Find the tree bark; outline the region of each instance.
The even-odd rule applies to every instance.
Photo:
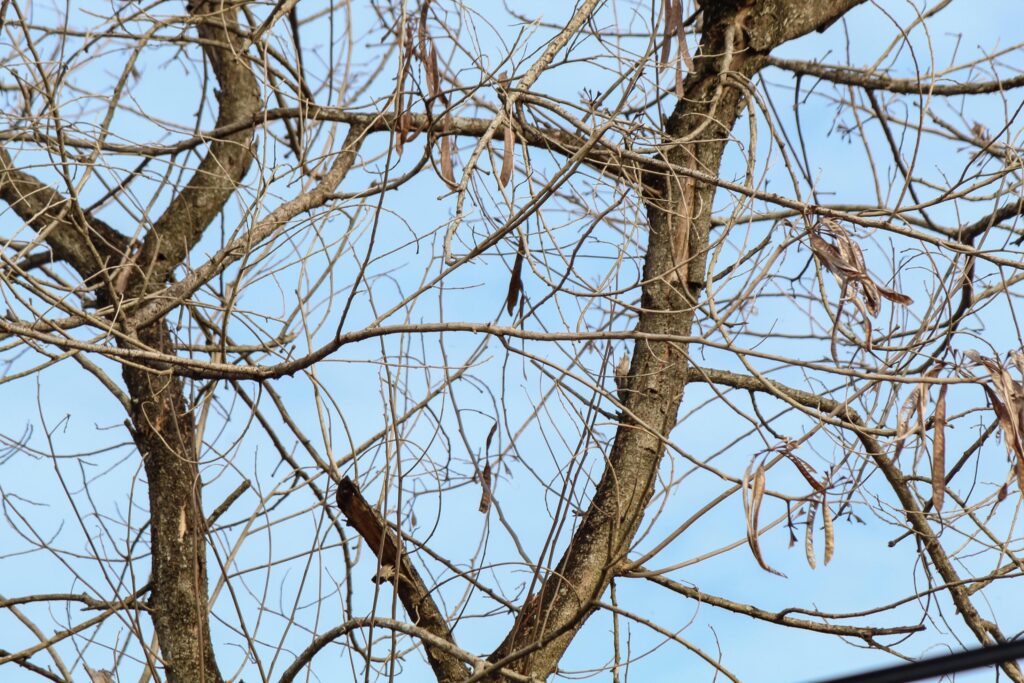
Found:
[[[492,663],[508,663],[512,669],[542,679],[552,674],[568,645],[594,608],[627,555],[653,491],[653,486],[669,433],[673,430],[686,381],[688,348],[677,343],[642,341],[635,344],[626,387],[626,409],[605,466],[591,502],[557,566],[525,604],[507,637],[489,658]],[[768,51],[780,43],[831,23],[861,0],[808,3],[796,0],[703,3],[704,29],[694,71],[686,76],[683,94],[665,125],[665,153],[671,163],[716,175],[733,125],[743,106],[743,91],[730,83],[731,79],[749,80],[763,65]],[[706,262],[715,186],[689,178],[671,177],[652,183],[657,193],[645,198],[648,209],[649,235],[637,332],[689,336],[698,300],[706,284]]]
[[[206,533],[201,494],[201,483],[193,417],[184,397],[182,381],[172,374],[161,374],[130,364],[124,364],[123,377],[131,398],[132,435],[141,455],[148,482],[152,568],[150,606],[169,682],[218,682],[222,680],[217,667],[208,626],[208,589],[206,565]],[[173,352],[170,330],[162,320],[138,332],[139,340],[164,353]]]

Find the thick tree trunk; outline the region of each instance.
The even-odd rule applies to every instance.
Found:
[[[152,567],[150,604],[168,681],[172,683],[221,682],[208,629],[208,590],[206,564],[205,521],[201,499],[201,485],[193,418],[185,401],[181,379],[169,374],[159,374],[126,363],[122,374],[131,399],[131,417],[133,437],[141,455],[148,481]],[[138,332],[139,339],[157,351],[173,353],[170,331],[162,320]]]
[[[543,679],[553,673],[566,648],[585,621],[626,557],[650,499],[667,438],[674,426],[686,381],[688,348],[678,343],[642,341],[635,344],[625,395],[626,410],[590,505],[557,567],[525,604],[507,638],[491,656],[490,662],[503,663],[520,672]],[[763,65],[768,51],[775,45],[831,22],[861,0],[811,4],[795,0],[770,0],[763,2],[723,2],[703,4],[705,29],[694,71],[685,79],[683,95],[665,126],[665,147],[668,160],[675,166],[717,176],[724,147],[743,105],[744,92],[736,83],[749,80]],[[716,186],[679,174],[653,184],[656,192],[647,198],[649,230],[638,332],[689,336],[698,300],[705,286],[711,212]]]

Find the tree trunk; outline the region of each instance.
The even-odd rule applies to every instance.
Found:
[[[208,590],[205,551],[205,522],[201,498],[201,484],[193,419],[184,397],[182,380],[170,374],[161,374],[125,363],[123,375],[131,400],[132,435],[141,455],[148,481],[152,570],[150,605],[168,680],[172,683],[217,682],[222,680],[215,662],[208,626]],[[166,353],[173,353],[170,331],[164,320],[138,331],[139,339],[154,349]]]
[[[677,343],[642,340],[635,344],[625,390],[624,415],[590,505],[556,568],[525,604],[508,636],[490,658],[491,663],[507,663],[516,671],[544,679],[554,672],[562,655],[625,559],[652,494],[666,439],[674,427],[687,376],[687,346]],[[747,81],[764,65],[767,52],[778,44],[831,22],[861,0],[827,3],[770,0],[756,3],[720,2],[703,5],[705,28],[694,70],[684,80],[683,94],[665,125],[666,159],[677,168],[717,175],[725,145],[744,104],[744,90],[736,85]],[[689,336],[698,300],[705,286],[711,212],[716,186],[686,176],[665,174],[645,199],[648,209],[649,233],[638,333]]]

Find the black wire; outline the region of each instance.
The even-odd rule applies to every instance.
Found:
[[[1024,659],[1024,640],[997,644],[896,666],[822,681],[819,683],[906,683],[1002,663],[1011,660]]]

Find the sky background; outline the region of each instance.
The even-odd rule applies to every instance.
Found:
[[[486,549],[489,577],[508,590],[527,580],[516,547],[495,516],[477,513],[480,489],[468,479],[441,500],[429,489],[449,466],[464,476],[497,418],[500,424],[491,453],[507,453],[515,472],[496,482],[495,501],[535,558],[557,501],[537,483],[557,479],[577,445],[579,426],[566,400],[546,402],[543,419],[511,438],[551,387],[533,365],[478,335],[448,334],[438,338],[398,337],[346,347],[318,366],[315,373],[273,382],[297,422],[323,452],[337,459],[382,428],[390,412],[385,389],[397,377],[415,399],[441,379],[442,353],[457,367],[486,343],[472,377],[435,402],[434,416],[403,425],[397,451],[375,448],[342,473],[362,475],[371,501],[380,489],[381,464],[398,455],[412,464],[403,501],[387,500],[411,533],[462,563]],[[0,434],[20,446],[0,455],[4,518],[0,526],[0,590],[6,596],[62,591],[108,595],[112,585],[145,583],[143,563],[114,574],[93,563],[76,563],[77,581],[65,565],[74,555],[28,550],[32,533],[69,552],[117,554],[132,542],[123,525],[141,526],[146,515],[144,478],[118,403],[75,363],[66,360],[0,388]],[[247,523],[250,535],[231,560],[245,590],[217,597],[214,641],[223,674],[253,682],[260,677],[232,634],[233,602],[249,613],[261,606],[262,657],[280,648],[298,652],[315,632],[335,625],[342,566],[336,538],[322,512],[310,500],[291,497],[269,518],[262,503],[294,483],[264,435],[229,388],[220,389],[206,431],[204,503],[210,511],[245,477],[255,486],[230,510],[231,525],[215,538],[211,567],[230,554]],[[838,612],[886,604],[926,584],[911,542],[887,545],[902,529],[874,515],[863,524],[838,519],[836,560],[822,567],[812,570],[780,526],[762,539],[765,556],[787,579],[760,571],[746,546],[675,571],[669,576],[710,593],[774,610],[796,605]],[[742,680],[757,683],[801,682],[894,662],[893,657],[824,635],[782,628],[654,590],[641,578],[617,581],[619,603],[715,655]],[[453,214],[454,201],[429,171],[386,198],[380,220],[381,258],[373,263],[373,298],[358,297],[345,327],[356,330],[439,270],[440,233]],[[1020,2],[955,2],[908,37],[913,49],[896,49],[883,64],[899,77],[982,56],[1020,40]],[[900,2],[861,5],[824,34],[812,34],[777,49],[776,57],[871,65],[923,6]],[[801,114],[816,186],[829,201],[874,202],[876,195],[860,153],[838,132],[835,105],[812,92]],[[437,292],[388,320],[499,320],[515,244],[505,243],[495,256],[457,273]],[[280,250],[280,275],[261,273],[238,302],[249,324],[271,320],[310,279],[294,262],[319,241],[366,240],[370,205],[354,209],[351,225],[337,215]],[[196,73],[169,59],[176,47],[145,53],[130,94],[142,112],[161,121],[189,121],[197,105]],[[464,13],[491,65],[502,61],[515,40],[516,73],[536,58],[552,31],[515,23],[497,2],[464,4]],[[715,672],[699,659],[639,625],[631,624],[629,681],[712,681]],[[673,441],[698,459],[744,431],[704,385],[688,386],[681,411],[699,411],[673,434]],[[654,568],[677,564],[744,537],[742,502],[735,496],[702,519],[648,564]],[[723,489],[720,480],[694,471],[669,496],[641,551]],[[608,62],[579,61],[558,66],[534,90],[575,102],[615,76]],[[958,639],[974,644],[943,594],[936,596],[948,621],[935,620],[898,649],[911,657],[945,653]],[[611,657],[610,619],[601,613],[587,623],[561,665],[568,670],[604,663]],[[344,257],[334,297],[320,297],[297,354],[333,333],[354,263]],[[1012,91],[1005,102],[996,96],[973,99],[962,113],[953,101],[934,104],[937,113],[998,129],[1021,97]],[[511,624],[511,615],[462,619],[455,631],[460,646],[477,654],[492,651]],[[481,176],[481,201],[458,234],[457,252],[494,226],[494,178]],[[66,6],[34,5],[39,21],[66,11],[71,25],[87,26],[121,5],[73,2]],[[758,174],[770,191],[794,194],[764,129],[759,137]],[[125,626],[114,621],[95,634],[95,645],[78,644],[92,668],[113,668],[110,642],[124,643]],[[985,591],[1007,634],[1024,627],[1015,583]],[[100,51],[80,60],[76,80],[106,82],[123,66],[124,53]],[[592,326],[606,314],[574,301],[543,313],[537,324]],[[988,314],[983,338],[1004,352],[1021,345],[1011,317],[997,306]],[[114,127],[127,141],[176,139],[144,117],[119,113]],[[583,272],[601,273],[619,249],[612,230],[594,236]],[[347,654],[335,647],[320,655],[314,668],[321,680],[349,680]],[[921,147],[918,166],[946,173],[961,169],[948,144]],[[391,604],[387,585],[374,594],[366,561],[356,571],[357,608]],[[558,24],[570,15],[570,3],[516,2],[514,11]],[[1001,482],[1006,467],[1001,442],[988,443],[976,479]],[[0,612],[0,646],[12,651],[34,640],[8,612]],[[24,610],[51,631],[91,615],[74,607],[66,614],[33,606]],[[715,462],[739,474],[759,447],[757,438],[746,438]],[[192,254],[196,264],[216,249],[241,215],[237,203],[229,209],[223,233],[213,229]],[[769,301],[756,312],[760,324],[802,329],[807,323]],[[894,264],[908,293],[925,286],[914,259],[895,257]],[[822,470],[844,446],[822,437],[805,457]],[[431,673],[415,651],[403,659],[401,680],[425,680]],[[302,33],[311,55],[326,55],[327,31],[312,24]],[[884,616],[884,624],[915,624],[923,610],[913,602]],[[744,158],[735,144],[728,150],[721,175],[741,181]],[[260,214],[294,191],[285,178],[264,191]],[[947,224],[968,223],[993,208],[977,205],[957,217],[937,210],[935,217]],[[802,481],[795,471],[771,472],[770,486],[795,492]],[[130,212],[111,206],[101,216],[127,234],[133,233]],[[378,360],[407,350],[417,361],[388,375]],[[548,213],[562,244],[584,222]],[[5,352],[8,374],[29,368],[40,356]],[[807,421],[788,414],[772,424],[780,433],[799,435]],[[691,466],[674,454],[664,460],[663,477],[681,477]],[[140,667],[128,657],[117,666],[121,681],[138,680]],[[0,213],[2,235],[22,240],[12,214]],[[536,299],[546,290],[536,273],[526,273],[525,291]],[[790,88],[791,75],[766,68],[763,81]],[[283,631],[283,617],[296,603],[303,627]],[[541,345],[530,350],[557,363],[566,361],[557,347]],[[708,349],[704,358],[712,368],[729,364],[729,354]],[[5,682],[37,679],[7,665],[0,672]],[[521,202],[531,188],[518,171],[512,201]],[[877,484],[860,503],[892,504]],[[81,195],[86,201],[104,193],[100,182],[85,182]],[[282,149],[260,142],[266,165],[277,162]],[[454,605],[465,588],[451,581],[442,593]],[[1013,52],[1001,59],[1009,76],[1024,60]],[[553,161],[536,156],[538,179],[555,169]],[[364,187],[368,175],[347,179],[342,191]],[[256,335],[238,323],[235,341],[249,342]],[[992,680],[991,671],[956,678],[965,682]],[[785,339],[764,348],[799,354]],[[318,3],[302,0],[299,15],[313,16]],[[781,96],[775,103],[786,122],[791,102]],[[889,237],[877,237],[874,254],[886,254]],[[59,649],[70,665],[77,657],[67,641]],[[574,50],[583,56],[596,48],[585,39]],[[766,507],[762,518],[772,520],[785,508]],[[770,226],[750,227],[751,244]],[[959,399],[979,405],[980,389]],[[954,434],[955,443],[972,441],[972,432]],[[1004,135],[1020,143],[1017,122]],[[456,418],[467,440],[452,438]],[[607,203],[608,189],[595,186],[595,196]],[[599,473],[590,444],[588,471]],[[807,382],[796,370],[777,375]],[[148,214],[155,217],[167,197],[161,197]],[[474,141],[462,139],[463,162]],[[798,270],[806,254],[784,265]],[[20,159],[45,165],[41,154]],[[453,15],[457,4],[437,3]],[[607,8],[596,22],[612,22]],[[474,595],[469,605],[491,604]],[[635,217],[626,206],[615,216]],[[722,211],[732,199],[720,193]],[[282,654],[277,675],[290,660]],[[424,559],[425,570],[442,572]],[[900,100],[913,113],[911,97]],[[114,364],[101,362],[117,378]]]

